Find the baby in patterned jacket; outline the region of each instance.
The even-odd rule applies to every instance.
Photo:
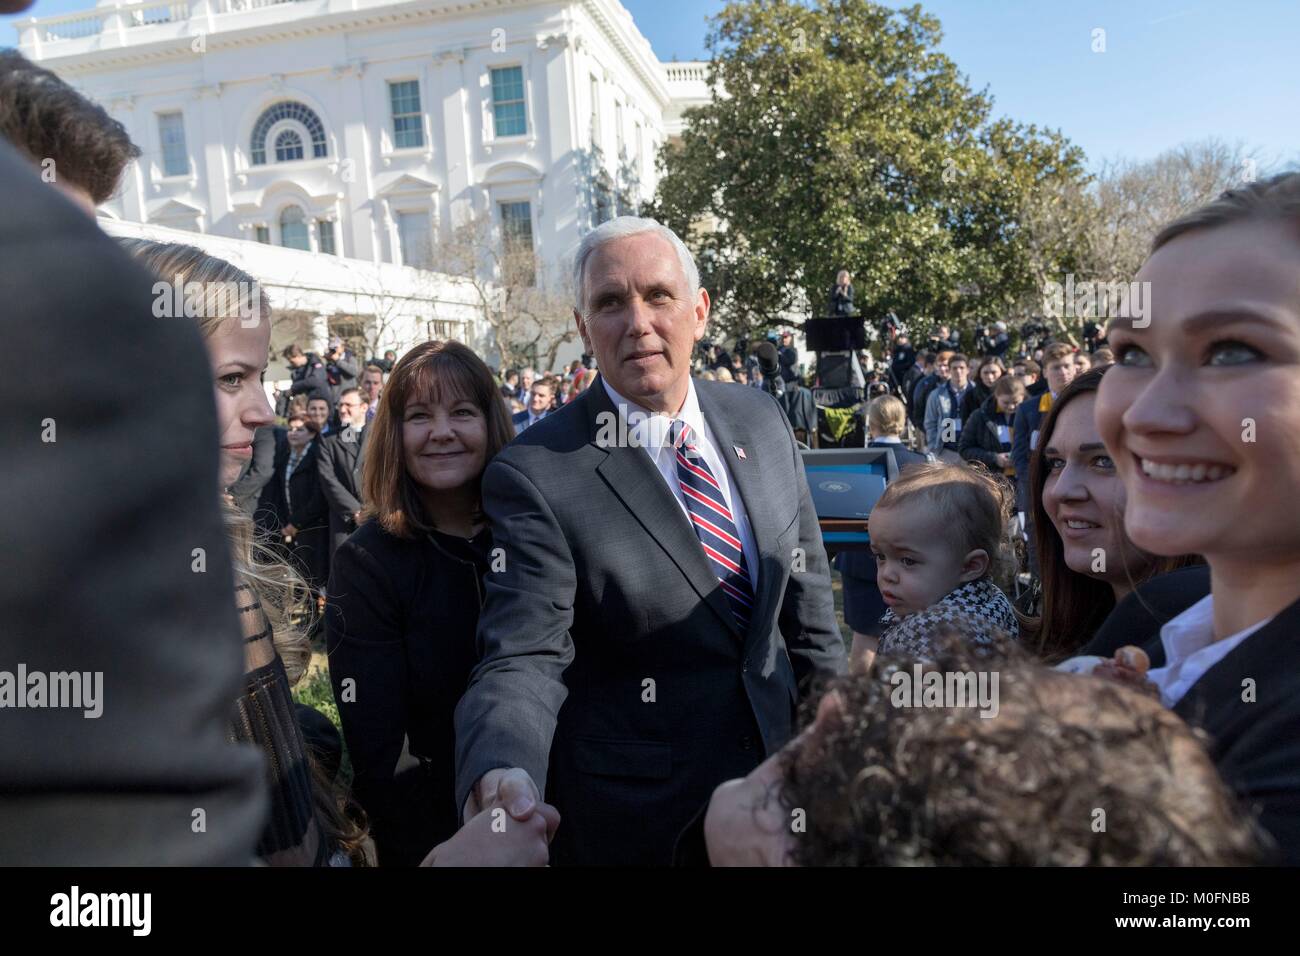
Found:
[[[956,629],[974,643],[989,643],[999,631],[1014,640],[1018,638],[1017,618],[1008,599],[991,578],[993,571],[1009,552],[1010,494],[998,481],[984,471],[960,464],[912,465],[889,487],[873,507],[869,521],[870,543],[878,565],[877,584],[888,610],[883,617],[879,651],[922,659],[933,656],[930,635]]]

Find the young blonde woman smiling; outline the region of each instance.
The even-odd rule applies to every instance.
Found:
[[[1150,284],[1153,312],[1146,328],[1118,319],[1107,330],[1116,361],[1100,385],[1096,422],[1126,489],[1125,527],[1135,545],[1156,554],[1203,553],[1210,568],[1211,593],[1160,629],[1163,663],[1148,674],[1165,704],[1209,731],[1216,765],[1241,797],[1254,806],[1287,863],[1300,863],[1300,582],[1300,518],[1295,507],[1300,481],[1300,174],[1290,174],[1237,189],[1168,226],[1153,241],[1153,251],[1136,278]]]

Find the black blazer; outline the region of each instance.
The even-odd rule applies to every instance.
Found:
[[[338,433],[326,436],[322,441],[318,464],[321,486],[329,508],[330,551],[336,550],[357,527],[353,515],[362,508],[360,488],[365,430],[349,426]]]
[[[483,773],[498,767],[524,767],[565,818],[551,846],[554,863],[667,865],[678,833],[723,780],[745,774],[792,736],[798,699],[811,692],[814,672],[843,672],[846,659],[833,604],[824,548],[794,437],[780,407],[763,390],[695,381],[700,407],[750,518],[760,559],[752,623],[741,632],[687,516],[645,450],[617,440],[617,414],[600,380],[578,398],[522,433],[487,466],[482,496],[503,565],[486,576],[487,600],[477,630],[482,655],[456,713],[459,804]]]
[[[1204,729],[1211,738],[1210,755],[1222,776],[1277,844],[1279,861],[1289,865],[1300,865],[1300,604],[1299,600],[1283,610],[1266,626],[1247,638],[1204,674],[1173,709],[1190,724]],[[1184,601],[1183,609],[1194,603],[1198,577],[1208,578],[1208,568],[1190,568],[1154,579],[1143,586],[1157,614],[1142,612],[1151,623],[1145,632],[1138,630],[1133,595],[1117,606],[1115,628],[1109,618],[1083,653],[1101,653],[1117,641],[1145,647],[1155,667],[1165,663],[1157,619]],[[1120,625],[1134,624],[1121,639],[1114,636]]]
[[[961,457],[966,460],[980,462],[994,475],[1003,475],[1002,467],[997,463],[996,455],[1002,452],[1001,443],[998,436],[999,414],[996,407],[996,398],[991,396],[973,412],[963,427],[958,447]],[[1012,449],[1008,448],[1006,452],[1010,455]]]
[[[1210,754],[1222,776],[1277,844],[1279,863],[1300,866],[1300,600],[1280,612],[1266,627],[1248,637],[1199,679],[1173,709],[1188,722],[1207,731],[1211,738]]]
[[[454,713],[477,659],[475,636],[492,538],[486,531],[469,543],[442,535],[424,535],[414,540],[398,539],[370,519],[334,553],[325,620],[331,679],[354,772],[353,793],[369,817],[381,865],[417,865],[433,846],[451,836],[457,828]],[[352,679],[356,693],[348,693],[343,681]]]
[[[1141,646],[1148,654],[1152,667],[1164,666],[1165,655],[1159,632],[1163,625],[1210,593],[1210,578],[1208,565],[1198,565],[1157,576],[1139,585],[1111,611],[1093,637],[1078,654],[1110,657],[1121,647],[1128,645]]]

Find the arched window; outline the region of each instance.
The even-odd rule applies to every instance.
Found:
[[[278,134],[275,141],[274,149],[276,162],[282,162],[302,159],[304,154],[302,140],[298,133],[292,129],[285,129]]]
[[[262,165],[267,163],[267,139],[273,127],[282,123],[297,134],[297,158],[302,158],[304,154],[303,135],[310,140],[312,158],[320,158],[328,156],[324,126],[315,112],[303,104],[295,101],[283,101],[273,105],[263,112],[254,125],[250,143],[251,160],[253,165]],[[283,161],[279,155],[281,144],[290,145],[282,132],[277,132],[274,147],[277,161]]]
[[[280,213],[280,231],[281,245],[290,248],[310,251],[310,243],[308,226],[302,209],[296,206],[288,206]]]

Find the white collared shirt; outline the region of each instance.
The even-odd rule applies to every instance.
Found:
[[[1201,677],[1248,637],[1269,623],[1270,617],[1222,640],[1215,641],[1213,634],[1213,595],[1208,595],[1163,625],[1160,634],[1166,657],[1166,666],[1149,670],[1148,677],[1160,690],[1162,702],[1168,707],[1173,707]]]
[[[735,492],[729,469],[717,449],[716,441],[700,409],[693,383],[688,378],[688,391],[684,402],[675,419],[661,413],[652,413],[622,397],[602,377],[601,381],[610,399],[626,422],[629,439],[637,443],[649,456],[678,503],[689,526],[694,530],[677,475],[676,455],[667,440],[673,420],[681,419],[691,428],[697,449],[720,486],[725,500],[731,512],[741,540],[751,584],[757,594],[759,564],[757,546],[741,495]]]

